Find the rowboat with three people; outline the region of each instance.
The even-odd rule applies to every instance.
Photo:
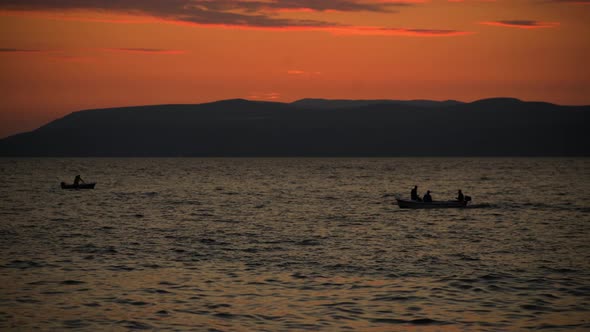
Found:
[[[471,196],[465,196],[460,189],[458,193],[456,200],[439,201],[435,201],[432,199],[431,192],[427,191],[423,198],[420,197],[417,192],[418,187],[414,185],[414,187],[411,191],[410,199],[405,199],[400,197],[396,197],[397,204],[400,208],[415,209],[422,209],[445,208],[465,208],[471,200]]]

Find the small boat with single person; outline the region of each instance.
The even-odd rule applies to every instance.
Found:
[[[66,182],[61,182],[61,188],[64,189],[94,189],[96,183],[88,183],[68,184],[64,183]]]
[[[397,203],[400,208],[407,209],[423,209],[446,208],[465,208],[470,200],[471,199],[466,199],[461,201],[457,200],[443,201],[434,201],[428,202],[406,199],[400,198],[396,198]]]

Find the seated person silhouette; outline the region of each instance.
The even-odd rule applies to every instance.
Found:
[[[423,201],[426,202],[432,202],[433,200],[432,201],[432,196],[430,195],[430,191],[427,191],[423,198]]]
[[[417,188],[419,188],[415,185],[413,189],[411,191],[411,200],[420,201],[421,201],[421,199],[418,195],[417,192]]]

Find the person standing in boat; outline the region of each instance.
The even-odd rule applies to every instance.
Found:
[[[464,193],[463,195],[462,190],[459,189],[458,192],[457,200],[462,202],[463,201],[465,200]]]
[[[85,183],[85,182],[81,177],[80,175],[76,175],[75,180],[74,178],[74,183],[72,183],[76,186],[77,186],[81,183],[79,182]]]
[[[430,195],[430,191],[427,191],[423,198],[423,201],[426,202],[432,202],[433,200],[432,201],[432,196]]]
[[[420,197],[418,195],[417,190],[418,188],[416,184],[413,189],[411,191],[411,200],[420,201],[421,201]]]

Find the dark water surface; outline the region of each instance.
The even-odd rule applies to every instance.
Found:
[[[590,159],[416,159],[0,159],[0,330],[61,329],[99,330],[128,329],[251,331],[304,330],[417,331],[590,330]],[[396,193],[408,194],[415,183],[421,191],[431,189],[435,199],[451,198],[459,188],[474,198],[474,207],[462,210],[402,210],[392,204]],[[68,191],[59,189],[59,181],[71,181],[75,174],[99,183],[94,191]]]

